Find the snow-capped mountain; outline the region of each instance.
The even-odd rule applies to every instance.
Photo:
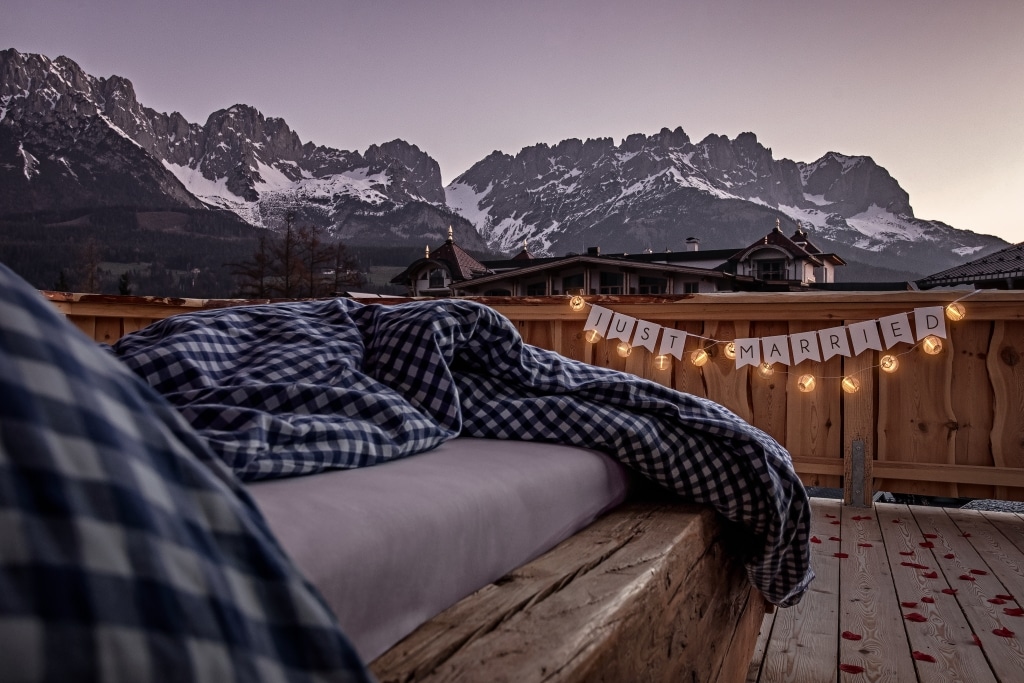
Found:
[[[732,140],[714,134],[694,144],[680,127],[648,136],[635,133],[616,146],[612,139],[566,140],[552,146],[541,144],[523,149],[515,156],[495,152],[455,179],[446,189],[447,204],[470,220],[494,249],[512,253],[526,241],[534,253],[555,255],[599,245],[605,252],[682,249],[686,237],[698,237],[707,248],[741,247],[764,235],[780,216],[799,222],[815,242],[851,260],[906,270],[910,253],[913,270],[926,273],[963,261],[965,257],[1006,246],[1001,239],[952,228],[943,222],[916,219],[907,194],[886,170],[867,157],[829,153],[811,164],[773,158],[771,149],[763,147],[752,133],[743,133]]]
[[[458,244],[467,250],[516,253],[526,241],[534,254],[560,255],[598,245],[605,253],[681,249],[687,237],[699,237],[702,248],[740,248],[765,235],[781,217],[788,231],[798,220],[819,247],[847,259],[908,275],[933,273],[1006,246],[1004,240],[953,228],[941,221],[916,219],[907,194],[893,177],[869,157],[829,153],[811,164],[776,158],[749,132],[731,139],[713,134],[694,144],[682,129],[630,135],[617,146],[610,137],[527,146],[514,156],[495,151],[443,188],[438,163],[415,145],[399,140],[371,146],[362,153],[303,143],[287,123],[241,103],[215,112],[200,126],[175,113],[159,113],[138,102],[132,83],[122,77],[95,78],[65,56],[54,59],[9,49],[0,52],[0,219],[29,216],[43,224],[80,219],[76,213],[105,208],[143,212],[176,211],[201,212],[208,221],[274,228],[291,212],[299,222],[321,225],[350,245],[424,246],[442,243],[451,224]],[[848,266],[844,273],[856,277],[867,271]]]
[[[370,146],[363,154],[303,143],[281,118],[267,118],[250,106],[240,104],[212,113],[203,125],[188,122],[178,113],[159,113],[139,103],[131,82],[121,77],[94,78],[67,57],[51,59],[10,49],[0,52],[0,215],[47,210],[113,206],[146,208],[226,209],[256,227],[278,227],[290,211],[301,221],[322,225],[350,244],[390,242],[424,244],[424,240],[443,241],[450,223],[463,244],[472,249],[484,246],[475,229],[446,208],[438,163],[419,148],[400,140]]]

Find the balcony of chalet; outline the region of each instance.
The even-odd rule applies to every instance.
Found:
[[[565,297],[477,298],[512,319],[527,342],[584,362],[625,371],[721,403],[786,446],[806,487],[840,492],[838,498],[813,498],[812,556],[817,579],[802,603],[793,608],[745,613],[730,650],[750,665],[707,674],[706,680],[783,681],[1024,681],[1024,519],[1021,514],[962,508],[971,500],[1024,501],[1024,292],[981,290],[963,299],[964,319],[947,321],[940,353],[928,354],[919,342],[791,365],[775,364],[770,376],[761,376],[756,365],[739,368],[723,349],[727,341],[815,332],[949,304],[966,291],[907,292],[779,293],[725,293],[670,296],[592,296],[576,311]],[[175,313],[246,302],[91,296],[49,292],[44,294],[82,331],[97,341],[111,343],[122,335]],[[585,326],[594,305],[655,325],[688,333],[686,352],[666,363],[648,348],[633,346],[625,357],[617,352],[617,339],[588,342]],[[896,372],[883,371],[881,360],[887,354],[898,360]],[[692,351],[705,348],[708,358],[699,368],[692,361]],[[843,390],[844,378],[856,378],[856,392]],[[805,391],[805,375],[815,377],[813,390]]]

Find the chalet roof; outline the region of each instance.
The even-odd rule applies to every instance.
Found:
[[[449,227],[447,240],[442,246],[432,251],[427,247],[424,258],[415,261],[390,281],[394,284],[398,284],[407,282],[412,273],[419,270],[424,264],[435,262],[442,262],[447,268],[454,282],[469,280],[475,277],[491,273],[490,269],[485,266],[455,243],[452,228]]]
[[[1024,277],[1024,241],[977,259],[931,275],[917,281],[919,285],[926,287],[991,280],[998,280]]]
[[[772,231],[746,248],[735,252],[728,260],[733,263],[748,259],[751,253],[767,245],[774,246],[806,260],[817,266],[821,266],[826,261],[836,265],[845,265],[846,261],[834,253],[824,253],[808,240],[805,232],[799,226],[793,238],[804,241],[802,245],[782,233],[778,218],[776,224]]]

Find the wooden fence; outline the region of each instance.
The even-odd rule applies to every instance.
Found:
[[[796,469],[808,486],[844,487],[847,503],[868,504],[874,491],[885,491],[935,496],[1024,500],[1024,292],[985,291],[965,299],[966,319],[947,323],[948,335],[940,355],[926,355],[920,347],[902,343],[886,353],[898,354],[900,369],[892,374],[879,371],[879,352],[871,350],[849,357],[835,356],[824,362],[805,361],[796,366],[775,365],[775,374],[764,380],[750,366],[739,369],[722,352],[723,344],[710,344],[711,359],[700,369],[685,358],[662,370],[655,368],[654,355],[639,347],[623,359],[610,341],[587,342],[583,333],[589,307],[573,312],[566,297],[478,299],[512,319],[527,342],[588,363],[623,370],[720,403],[779,440],[792,454]],[[723,341],[813,331],[949,303],[965,292],[922,292],[776,293],[725,293],[668,297],[588,297],[587,303],[704,338]],[[107,344],[160,318],[182,312],[249,302],[90,296],[46,292],[48,296],[84,333]],[[798,377],[810,373],[817,378],[815,390],[805,393],[796,388]],[[856,375],[861,388],[853,394],[841,390],[841,378]]]

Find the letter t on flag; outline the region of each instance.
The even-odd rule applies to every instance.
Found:
[[[687,336],[687,332],[666,327],[663,327],[662,338],[659,353],[661,355],[671,355],[682,361],[682,356]]]

